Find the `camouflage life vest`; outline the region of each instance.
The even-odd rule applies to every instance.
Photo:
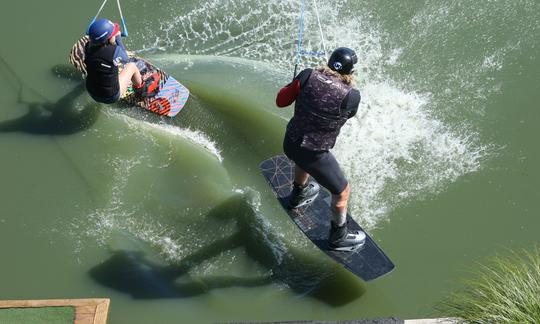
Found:
[[[341,109],[342,102],[352,88],[344,83],[337,77],[329,73],[313,70],[309,78],[296,99],[295,112],[293,117],[289,122],[287,126],[287,136],[296,143],[300,142],[301,147],[315,151],[324,151],[333,148],[341,128],[348,119],[346,114],[342,114]]]

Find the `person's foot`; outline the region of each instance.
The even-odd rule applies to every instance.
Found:
[[[337,226],[332,220],[329,238],[329,246],[332,250],[341,251],[347,251],[349,252],[354,251],[362,247],[365,243],[366,239],[366,235],[363,231],[359,231],[349,232],[346,222],[343,226]]]
[[[160,77],[159,73],[154,73],[148,77],[140,86],[136,87],[134,87],[134,91],[137,96],[143,98],[147,98],[155,96],[159,91],[159,85]]]
[[[293,189],[289,197],[289,208],[292,209],[298,208],[309,204],[313,202],[318,195],[320,187],[316,182],[309,181],[305,187],[301,187],[293,183]]]

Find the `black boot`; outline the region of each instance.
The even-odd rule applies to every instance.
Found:
[[[316,182],[310,181],[305,187],[301,187],[293,183],[293,189],[289,197],[289,208],[292,209],[307,205],[313,202],[318,195],[320,187]]]
[[[332,250],[341,251],[354,251],[361,247],[365,244],[366,235],[363,231],[349,232],[347,226],[347,222],[342,226],[337,226],[332,220],[329,238],[329,246]]]

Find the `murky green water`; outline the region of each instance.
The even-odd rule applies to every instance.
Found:
[[[175,119],[162,119],[134,108],[98,106],[91,102],[77,80],[58,72],[57,64],[66,64],[69,50],[99,6],[98,1],[20,1],[5,3],[0,14],[0,27],[5,38],[0,49],[0,143],[1,157],[0,216],[0,299],[111,297],[110,323],[205,323],[248,320],[267,321],[311,319],[330,320],[392,316],[411,318],[435,315],[434,307],[467,276],[466,269],[508,248],[530,248],[537,243],[540,211],[538,129],[540,4],[536,1],[370,1],[348,0],[319,4],[328,47],[353,46],[361,56],[357,82],[363,96],[360,113],[346,126],[334,151],[353,186],[352,212],[397,265],[394,273],[368,284],[345,272],[307,242],[277,204],[257,169],[260,161],[281,151],[281,140],[291,111],[274,108],[274,94],[292,75],[299,1],[130,1],[123,4],[130,35],[126,45],[168,71],[191,89],[193,95],[184,111]],[[313,8],[307,5],[305,49],[321,50]],[[305,58],[303,66],[321,64],[315,58]],[[112,2],[105,13],[114,17],[116,9]]]

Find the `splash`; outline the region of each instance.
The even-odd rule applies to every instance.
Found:
[[[114,171],[112,179],[112,183],[114,184],[106,195],[107,199],[107,204],[90,212],[86,220],[91,226],[87,226],[85,234],[89,237],[96,239],[98,244],[105,245],[107,241],[108,237],[107,233],[114,229],[129,229],[131,233],[136,231],[132,228],[135,226],[139,227],[144,226],[134,219],[136,211],[131,208],[126,208],[124,201],[123,194],[128,184],[129,176],[134,168],[142,163],[140,158],[127,159],[115,157],[108,157],[107,164],[111,165]],[[73,225],[80,228],[80,224],[76,223]]]
[[[414,77],[392,79],[389,68],[402,68],[412,48],[398,42],[388,44],[389,35],[366,10],[350,10],[356,8],[352,1],[318,2],[328,50],[341,46],[353,47],[359,55],[356,80],[363,97],[358,115],[347,123],[334,151],[353,187],[352,212],[365,227],[375,227],[394,209],[410,200],[419,199],[427,193],[434,194],[463,175],[480,170],[482,161],[489,153],[489,145],[480,143],[479,134],[467,123],[449,124],[438,111],[447,111],[456,105],[456,101],[441,102],[438,88],[419,87],[419,91],[411,90],[417,84]],[[268,62],[278,75],[288,76],[294,60],[299,1],[216,0],[206,2],[188,13],[163,21],[159,35],[146,48],[165,48],[167,52],[182,49],[190,54],[223,55]],[[417,12],[410,22],[414,26],[434,29],[451,19],[452,8],[445,4],[436,3]],[[322,46],[313,8],[307,5],[303,46],[306,51],[320,51]],[[501,70],[504,53],[503,49],[487,55],[479,64],[487,71]],[[458,71],[454,76],[459,82],[456,88],[474,87],[478,79]],[[303,57],[301,66],[316,66],[322,63],[319,57]],[[419,42],[427,35],[420,33],[408,35]],[[479,94],[461,97],[462,103]],[[451,95],[456,89],[450,89],[443,96]],[[470,73],[479,73],[473,69]],[[450,110],[449,115],[456,113]]]
[[[183,129],[165,124],[156,124],[136,119],[114,111],[106,111],[107,122],[112,122],[113,132],[96,132],[96,136],[103,142],[104,155],[96,157],[104,164],[105,179],[99,182],[101,187],[97,207],[89,211],[83,222],[77,221],[73,226],[73,234],[82,232],[86,238],[90,238],[102,246],[109,246],[116,233],[122,233],[127,237],[131,237],[168,260],[173,261],[178,260],[208,241],[209,230],[214,224],[209,220],[198,220],[212,204],[219,200],[226,188],[229,179],[227,174],[221,165],[222,158],[216,144],[200,132]],[[179,152],[190,152],[190,157],[179,158]],[[80,240],[75,252],[82,250],[84,244]],[[201,193],[205,193],[205,204],[200,204]]]
[[[367,228],[374,228],[393,209],[409,199],[417,199],[424,193],[434,194],[461,176],[478,170],[482,159],[487,153],[487,147],[477,143],[476,134],[469,132],[461,134],[452,130],[441,122],[431,117],[428,109],[429,97],[413,93],[405,93],[385,83],[379,84],[366,85],[364,89],[365,102],[364,110],[348,122],[343,129],[335,149],[335,153],[352,185],[351,211]]]
[[[221,151],[215,142],[210,139],[203,132],[196,130],[192,130],[188,128],[181,128],[177,126],[169,125],[163,122],[157,123],[153,123],[136,119],[129,117],[124,114],[118,114],[117,117],[123,119],[130,128],[144,136],[144,134],[148,134],[148,130],[152,129],[158,132],[173,138],[180,138],[188,140],[199,147],[204,149],[215,157],[221,162],[223,161],[223,157],[221,155]]]
[[[214,235],[208,231],[214,224],[209,220],[201,221],[197,219],[203,217],[203,208],[194,208],[189,204],[177,208],[170,213],[151,210],[145,207],[145,203],[154,199],[150,196],[139,197],[136,202],[129,198],[127,193],[130,187],[129,180],[132,175],[136,174],[138,167],[145,163],[144,157],[137,157],[129,158],[112,156],[107,159],[106,163],[112,167],[113,173],[108,192],[103,192],[103,205],[89,212],[82,226],[80,222],[73,224],[79,234],[84,226],[83,234],[96,241],[98,245],[114,249],[111,243],[121,233],[120,237],[125,237],[138,242],[137,249],[143,246],[144,250],[153,252],[168,262],[179,261],[193,251],[204,246]],[[83,247],[81,242],[75,251],[80,251]],[[227,230],[225,225],[221,229],[225,234]]]

